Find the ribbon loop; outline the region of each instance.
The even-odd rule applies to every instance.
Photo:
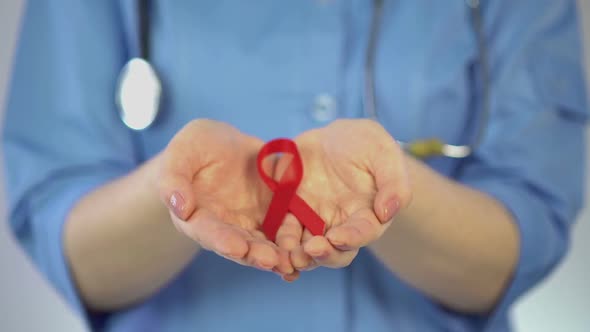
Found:
[[[269,240],[276,241],[276,234],[287,213],[291,212],[298,220],[302,224],[314,235],[323,235],[325,227],[325,223],[317,213],[302,199],[296,193],[297,189],[303,177],[303,163],[296,145],[292,140],[286,139],[275,139],[265,144],[261,149],[257,157],[257,169],[262,179],[269,188],[274,193],[262,225],[262,229]],[[293,156],[291,162],[278,182],[265,173],[263,169],[262,164],[265,158],[276,153],[287,153]]]

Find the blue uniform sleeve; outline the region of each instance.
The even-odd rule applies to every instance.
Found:
[[[126,57],[125,43],[116,1],[64,1],[29,1],[25,12],[15,59],[6,112],[3,145],[10,225],[16,237],[39,268],[51,283],[78,312],[86,314],[68,268],[68,262],[64,254],[62,236],[63,224],[72,206],[85,194],[133,169],[138,162],[131,134],[119,121],[113,100],[117,75]]]
[[[509,307],[518,297],[537,283],[553,269],[567,251],[570,228],[582,206],[585,161],[584,132],[587,116],[586,97],[575,1],[532,0],[528,1],[491,1],[484,4],[484,26],[488,42],[491,88],[491,111],[484,138],[475,156],[467,162],[459,177],[461,182],[488,194],[502,203],[513,216],[519,230],[520,248],[518,264],[503,296],[492,313],[479,321],[482,330],[486,328],[497,330],[504,323]]]

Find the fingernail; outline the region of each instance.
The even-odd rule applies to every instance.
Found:
[[[399,199],[395,198],[390,200],[385,204],[385,206],[383,212],[383,220],[381,220],[382,224],[389,221],[396,215],[400,208],[400,204]]]
[[[294,274],[290,274],[282,275],[281,278],[284,279],[282,280],[290,283],[296,280],[297,279],[297,275],[293,273]]]
[[[333,246],[337,249],[343,251],[349,250],[352,249],[343,242],[338,240],[333,240],[330,238],[328,238],[328,239],[332,245]]]
[[[290,265],[287,269],[287,271],[284,271],[288,274],[291,274],[295,272],[295,269],[291,266]]]
[[[333,244],[333,246],[337,249],[341,251],[347,251],[352,249],[352,248],[346,245],[341,243],[342,244]]]
[[[327,258],[328,258],[329,255],[328,252],[323,252],[317,255],[313,255],[314,258],[319,260],[323,260]]]
[[[313,270],[314,266],[312,265],[306,265],[306,266],[301,268],[301,269],[298,270],[300,271],[308,271]]]
[[[338,232],[331,231],[325,235],[330,244],[335,248],[339,250],[347,250],[347,246],[343,240],[334,235],[334,234]]]
[[[243,257],[244,256],[236,253],[231,252],[233,253],[229,253],[226,255],[233,259],[239,259]]]
[[[295,270],[291,264],[280,264],[272,268],[273,271],[281,274],[290,274],[294,272],[295,272]],[[288,265],[286,266],[281,266],[283,265]]]
[[[175,193],[174,191],[170,197],[170,198],[169,202],[175,215],[182,220],[184,220],[183,218],[183,214],[185,206],[185,202],[183,197],[179,192],[175,191]]]
[[[254,265],[258,268],[264,270],[273,270],[271,269],[275,266],[271,264],[269,264],[266,262],[256,261]]]
[[[314,258],[320,258],[328,254],[324,251],[311,251],[307,253]]]

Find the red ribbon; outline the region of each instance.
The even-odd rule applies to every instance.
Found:
[[[325,223],[317,213],[302,199],[296,193],[297,189],[303,176],[303,165],[302,160],[296,145],[292,140],[286,139],[275,139],[265,144],[261,149],[257,158],[257,165],[258,171],[262,179],[274,194],[271,201],[262,225],[262,229],[268,239],[274,242],[276,238],[276,234],[287,213],[290,212],[314,235],[324,235]],[[286,153],[294,155],[289,165],[278,183],[264,172],[262,166],[263,159],[275,153]]]

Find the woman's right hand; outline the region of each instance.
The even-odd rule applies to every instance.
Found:
[[[251,266],[264,270],[273,270],[287,280],[291,281],[299,277],[290,262],[288,253],[266,238],[260,229],[267,207],[272,197],[272,192],[267,188],[259,177],[256,167],[256,156],[263,144],[261,140],[244,134],[228,124],[210,120],[194,120],[178,132],[161,155],[161,166],[158,178],[160,197],[169,208],[171,217],[177,229],[198,243],[204,249],[213,251],[219,255],[240,264]],[[271,175],[276,162],[268,157],[264,167]]]

